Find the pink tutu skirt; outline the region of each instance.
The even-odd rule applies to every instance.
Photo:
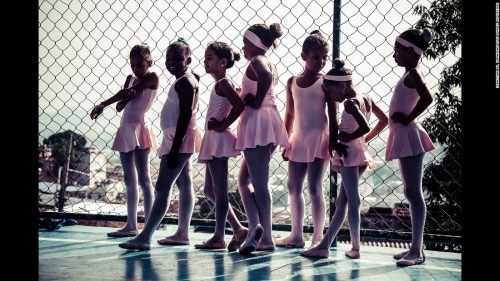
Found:
[[[188,129],[188,130],[182,142],[181,147],[179,151],[181,153],[190,153],[199,152],[200,147],[202,139],[202,134],[198,127],[193,129]],[[160,146],[157,150],[158,157],[160,157],[169,153],[171,149],[175,135],[176,129],[177,128],[174,127],[163,130],[163,135],[162,142]]]
[[[211,160],[215,157],[235,157],[240,155],[240,151],[235,148],[237,138],[229,129],[222,132],[217,132],[213,130],[206,130],[201,145],[198,160],[199,163],[205,163],[209,160]]]
[[[283,122],[278,112],[274,107],[268,106],[263,106],[257,110],[249,108],[246,108],[240,117],[240,122],[238,122],[236,148],[238,150],[244,150],[247,148],[254,148],[258,146],[264,146],[271,143],[275,146],[288,147],[289,143],[288,136]]]
[[[328,130],[316,130],[316,131],[299,134],[292,134],[290,144],[290,146],[286,149],[285,156],[291,160],[295,162],[306,163],[314,162],[314,158],[326,159],[330,159],[329,150],[329,134]]]
[[[360,166],[368,165],[366,171],[370,171],[376,169],[375,163],[371,155],[364,139],[365,138],[360,138],[344,143],[343,141],[342,143],[348,146],[347,151],[347,155],[340,156],[335,150],[332,161],[332,170],[340,174],[340,168],[341,166],[345,167]]]
[[[142,149],[150,148],[155,150],[158,146],[157,141],[152,128],[149,123],[128,123],[120,126],[117,132],[112,146],[112,150],[123,152],[129,152],[137,148]]]
[[[435,148],[430,138],[425,130],[420,123],[415,122],[405,126],[405,125],[398,123],[389,123],[389,132],[386,150],[386,161],[412,156],[432,150]]]

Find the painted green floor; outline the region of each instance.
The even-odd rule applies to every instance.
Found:
[[[156,244],[156,240],[171,234],[176,230],[176,225],[167,225],[165,230],[158,230],[154,233],[151,251],[129,251],[120,248],[116,245],[131,238],[107,238],[106,233],[117,228],[75,225],[63,227],[56,231],[39,230],[39,281],[100,280],[234,280],[240,281],[275,280],[313,281],[326,280],[380,280],[384,281],[427,280],[462,280],[462,257],[460,253],[425,251],[427,259],[424,264],[405,268],[397,267],[392,255],[403,249],[369,246],[362,246],[361,259],[353,260],[345,257],[345,251],[351,248],[349,244],[341,244],[331,249],[330,259],[310,259],[299,255],[301,249],[278,248],[273,252],[256,252],[250,256],[243,256],[236,252],[229,253],[225,250],[196,250],[193,245],[209,238],[209,233],[194,232],[193,227],[190,234],[191,246],[163,246]],[[273,231],[273,236],[284,237],[285,232]],[[231,236],[226,235],[226,241],[230,242]],[[306,248],[311,244],[307,241]]]

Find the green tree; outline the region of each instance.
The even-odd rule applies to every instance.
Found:
[[[87,142],[85,137],[70,130],[67,130],[63,132],[56,133],[43,140],[43,143],[51,147],[52,156],[54,157],[58,166],[63,166],[70,152],[70,140],[72,140],[72,146],[70,160],[70,169],[75,169],[77,163],[81,161],[78,157],[78,151],[86,151],[87,149],[85,146]]]
[[[455,91],[461,89],[462,61],[460,57],[453,65],[447,67],[442,71],[437,94],[434,93],[435,102],[434,113],[422,122],[433,141],[443,145],[444,149],[442,158],[438,161],[427,166],[424,173],[423,184],[429,193],[427,203],[429,215],[426,224],[426,229],[447,234],[460,234],[462,222],[462,165],[462,104],[461,91]],[[448,54],[455,54],[457,49],[462,44],[462,0],[436,0],[428,7],[416,6],[414,12],[421,17],[415,26],[417,28],[429,27],[435,30],[437,34],[426,54],[427,59],[438,59]]]

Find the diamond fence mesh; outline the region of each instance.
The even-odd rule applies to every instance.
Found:
[[[354,71],[353,80],[358,91],[369,94],[386,113],[392,91],[403,70],[392,59],[395,36],[418,22],[421,17],[414,12],[420,6],[428,9],[434,1],[357,0],[349,1],[221,1],[200,0],[170,1],[89,1],[52,0],[39,2],[39,210],[41,214],[88,215],[122,218],[126,216],[126,193],[118,153],[110,149],[122,115],[111,106],[96,120],[91,120],[89,114],[94,105],[116,93],[122,86],[130,70],[128,55],[132,45],[144,42],[151,46],[154,64],[151,70],[160,75],[160,87],[149,117],[160,141],[160,112],[166,99],[166,91],[174,79],[165,69],[165,52],[168,45],[180,37],[186,38],[193,50],[191,68],[201,76],[198,124],[203,131],[209,94],[214,82],[210,75],[205,74],[203,63],[205,47],[210,41],[224,41],[241,52],[243,33],[248,26],[257,23],[280,23],[284,31],[279,47],[268,52],[269,60],[276,64],[280,83],[275,87],[278,109],[284,118],[286,79],[303,71],[303,62],[300,56],[302,42],[311,31],[318,29],[329,39],[332,52],[325,73],[336,56],[346,60],[347,66]],[[387,133],[387,128],[368,145],[377,163],[376,170],[364,174],[359,187],[362,203],[362,235],[366,241],[408,241],[411,225],[408,207],[397,162],[384,160]],[[428,208],[425,240],[427,245],[431,244],[444,250],[461,250],[461,202],[447,195],[462,193],[460,179],[454,178],[457,171],[445,170],[448,175],[427,173],[426,177],[443,184],[454,180],[454,187],[436,195],[424,184],[427,200],[432,200],[434,208]],[[287,190],[287,163],[276,152],[271,160],[269,186],[272,190],[274,228],[289,229],[291,214]],[[214,224],[214,207],[203,195],[205,168],[194,153],[192,160],[193,185],[197,200],[193,217],[194,222]],[[432,94],[441,91],[442,71],[460,61],[460,45],[458,51],[450,51],[431,59],[423,58],[421,68]],[[230,200],[241,221],[247,221],[236,183],[242,156],[229,160]],[[460,139],[449,142],[435,141],[437,148],[425,155],[425,168],[442,165],[451,145],[461,147]],[[324,191],[328,213],[332,214],[340,176],[328,171],[324,179]],[[248,62],[239,60],[227,73],[238,86]],[[311,232],[312,220],[306,180],[303,187],[306,201],[305,232]],[[166,218],[177,218],[178,189],[174,188]],[[151,152],[151,177],[154,185],[158,174],[159,157]],[[436,114],[437,101],[418,119],[423,120]],[[452,96],[461,100],[461,88],[452,90]],[[346,224],[338,237],[348,239]],[[455,169],[461,170],[460,159],[454,158]],[[441,123],[444,132],[450,128]],[[450,24],[449,29],[459,28]],[[461,125],[461,119],[453,121]]]

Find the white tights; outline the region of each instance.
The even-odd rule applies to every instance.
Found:
[[[326,233],[319,245],[317,247],[320,249],[328,249],[341,228],[347,214],[349,228],[352,246],[352,250],[360,250],[360,209],[361,203],[358,186],[359,186],[359,180],[362,174],[366,169],[366,165],[363,166],[340,167],[340,171],[342,179],[341,184],[340,191],[336,200],[336,208],[333,216]]]
[[[169,206],[171,191],[175,181],[179,189],[179,210],[178,227],[175,235],[180,240],[189,240],[189,232],[188,232],[194,205],[194,192],[192,187],[191,170],[191,165],[190,158],[192,154],[180,153],[178,159],[178,165],[172,169],[168,167],[167,162],[168,155],[161,156],[159,173],[156,185],[156,195],[149,218],[143,230],[133,239],[143,242],[149,243],[154,232],[162,221]]]
[[[126,187],[127,201],[127,222],[123,229],[126,230],[137,230],[137,212],[139,200],[139,196],[138,185],[140,185],[142,190],[143,196],[144,214],[145,222],[147,222],[153,202],[153,190],[150,175],[150,164],[149,162],[150,148],[145,149],[136,149],[126,153],[120,151],[120,158],[123,170],[124,178],[124,182]]]
[[[243,151],[244,156],[238,178],[239,190],[248,220],[249,229],[253,228],[260,223],[264,229],[264,233],[261,239],[261,244],[266,245],[273,244],[272,235],[272,198],[271,193],[268,187],[269,175],[269,165],[272,154],[276,147],[271,143],[265,146],[258,146],[255,148],[248,148]],[[249,188],[251,183],[253,188]]]
[[[323,177],[329,162],[327,159],[314,158],[314,162],[304,163],[289,161],[288,168],[289,175],[287,184],[290,201],[292,223],[290,237],[292,241],[302,241],[304,216],[304,198],[302,188],[306,175],[308,180],[308,190],[311,201],[312,214],[314,231],[312,241],[317,242],[321,240],[323,236],[323,231],[325,223],[325,201],[323,193]]]
[[[426,206],[423,194],[422,187],[423,165],[424,153],[399,159],[399,165],[401,174],[403,179],[404,189],[404,193],[409,203],[410,208],[412,231],[412,244],[411,242],[410,252],[418,257],[423,247],[423,235],[426,216]]]
[[[228,157],[218,158],[214,158],[206,163],[206,169],[204,193],[211,202],[215,204],[216,227],[215,229],[214,238],[215,242],[224,241],[226,218],[229,222],[235,234],[239,230],[243,227],[238,220],[229,201],[228,193],[229,189],[228,180]]]

